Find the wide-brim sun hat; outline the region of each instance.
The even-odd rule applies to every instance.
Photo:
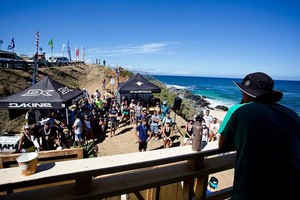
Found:
[[[260,99],[273,102],[277,102],[281,100],[283,96],[282,92],[273,89],[274,87],[274,80],[268,75],[262,72],[256,72],[246,75],[246,76],[241,83],[240,83],[234,81],[233,82],[241,91],[250,96],[257,99]]]

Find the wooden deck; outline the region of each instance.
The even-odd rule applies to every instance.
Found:
[[[195,194],[196,199],[206,199],[205,194],[208,176],[209,174],[233,168],[235,153],[220,155],[220,151],[215,149],[198,152],[192,151],[191,146],[183,146],[166,149],[118,155],[77,160],[49,163],[39,165],[36,173],[30,176],[21,176],[18,168],[8,168],[0,170],[0,191],[12,190],[19,188],[63,181],[75,180],[75,183],[66,184],[62,185],[0,196],[3,199],[25,199],[33,196],[37,198],[50,199],[54,198],[63,199],[71,199],[75,198],[84,199],[98,199],[120,195],[132,192],[142,196],[138,191],[149,189],[152,191],[145,199],[155,199],[155,196],[159,195],[160,187],[169,184],[184,182],[181,194],[183,199],[191,199],[193,194]],[[222,194],[230,194],[230,187],[228,192]]]

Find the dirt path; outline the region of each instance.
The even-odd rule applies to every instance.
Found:
[[[138,145],[136,142],[136,138],[134,128],[136,128],[132,125],[124,125],[116,130],[116,136],[111,138],[109,137],[110,133],[109,132],[109,128],[104,139],[98,144],[99,150],[98,156],[106,156],[120,154],[130,153],[138,151]],[[94,93],[97,88],[103,95],[107,90],[116,90],[116,84],[113,88],[110,84],[110,80],[108,79],[108,75],[115,76],[114,74],[106,74],[106,70],[102,67],[100,67],[95,65],[86,69],[84,72],[87,78],[80,83],[79,88],[86,88],[90,95]],[[159,149],[163,148],[163,143],[162,139],[157,141],[151,140],[148,145],[148,150],[152,150]],[[180,134],[176,128],[176,132],[174,136],[173,146],[180,146],[182,143],[182,138]],[[178,127],[181,127],[185,125],[185,121],[180,117],[176,115],[176,122],[178,123]],[[102,88],[102,82],[106,77],[106,87],[104,91]],[[184,129],[182,129],[181,132],[184,133]],[[174,115],[171,114],[174,120]]]

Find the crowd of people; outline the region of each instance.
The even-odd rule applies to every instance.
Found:
[[[107,133],[110,138],[116,136],[116,129],[129,125],[133,125],[139,146],[138,151],[147,151],[147,144],[150,139],[157,141],[162,139],[164,148],[168,148],[172,146],[172,138],[174,131],[174,122],[170,114],[171,108],[164,99],[161,104],[161,101],[152,102],[151,108],[142,100],[132,98],[122,97],[119,104],[111,93],[101,94],[97,89],[91,96],[84,87],[84,97],[74,108],[69,110],[68,118],[58,110],[49,110],[47,114],[43,116],[42,120],[31,122],[27,114],[28,121],[24,128],[22,136],[19,141],[18,152],[25,152],[47,150],[51,150],[83,146],[84,141],[93,140],[100,138],[105,138]],[[207,109],[207,115],[203,116],[203,128],[206,132],[206,141],[216,140],[219,126],[215,119],[209,113]],[[183,145],[191,143],[193,136],[192,127],[194,120],[189,120],[186,126],[186,133]],[[204,128],[205,125],[210,128]],[[41,118],[41,114],[37,115]]]
[[[185,127],[185,136],[183,141],[183,145],[191,145],[195,137],[195,134],[197,131],[195,131],[195,121],[199,121],[201,130],[198,130],[201,135],[201,137],[200,150],[204,148],[208,143],[208,142],[217,141],[220,136],[219,132],[220,124],[220,123],[217,118],[212,116],[209,109],[207,109],[203,115],[203,113],[199,113],[199,115],[194,118],[189,118]]]

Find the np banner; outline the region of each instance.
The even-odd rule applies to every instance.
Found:
[[[16,151],[18,147],[18,143],[19,137],[17,136],[6,136],[0,135],[0,153],[3,152],[14,152]]]

